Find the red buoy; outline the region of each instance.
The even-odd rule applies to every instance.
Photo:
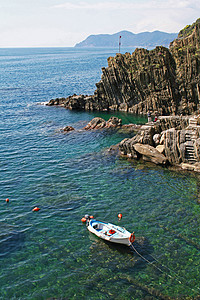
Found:
[[[39,211],[41,209],[37,207],[35,207],[35,209],[34,207],[32,211]]]
[[[86,222],[86,218],[84,216],[81,220],[82,222]]]
[[[122,214],[120,212],[118,215],[119,220],[123,219],[122,218]]]
[[[91,216],[90,215],[90,219],[93,219],[95,217]]]
[[[8,197],[6,200],[7,204],[9,201]]]
[[[131,234],[129,238],[129,240],[132,244],[135,240],[135,236],[134,232],[132,233]]]

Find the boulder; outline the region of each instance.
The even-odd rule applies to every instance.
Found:
[[[179,137],[180,131],[175,129],[176,128],[172,128],[170,129],[165,131],[164,138],[164,140],[165,154],[171,164],[179,164],[181,161],[180,151],[179,144]]]
[[[155,133],[155,129],[153,125],[149,125],[148,123],[146,124],[141,126],[140,130],[137,135],[137,139],[138,143],[144,144],[148,144],[152,146],[154,145],[153,137]]]
[[[142,128],[140,127],[143,125],[133,124],[129,123],[131,124],[126,124],[122,125],[123,130],[124,129],[127,129],[133,131],[137,131]]]
[[[194,171],[196,172],[200,172],[200,163],[198,162],[194,164]]]
[[[116,117],[111,117],[106,123],[106,128],[114,127],[118,127],[122,126],[122,120]]]
[[[196,166],[186,163],[181,163],[181,168],[185,170],[192,171],[194,171],[195,167]]]
[[[162,165],[166,165],[168,161],[166,157],[162,154],[155,148],[149,145],[145,144],[141,144],[137,143],[138,144],[134,144],[133,146],[136,152],[137,152],[142,156],[143,160],[149,161],[154,163],[157,164]]]
[[[162,154],[164,154],[165,150],[164,145],[158,145],[156,148],[156,150],[160,152]]]
[[[92,119],[84,128],[86,130],[98,129],[102,128],[106,126],[106,121],[103,119],[99,117],[96,117]]]
[[[114,128],[121,127],[122,125],[122,120],[116,117],[112,117],[107,121],[99,117],[96,117],[92,119],[84,128],[86,130],[98,129],[105,128]]]
[[[67,126],[63,128],[63,130],[65,133],[68,132],[75,130],[72,126]]]
[[[157,133],[157,135],[156,133],[153,137],[153,140],[156,146],[159,145],[160,140],[161,136],[161,135]]]

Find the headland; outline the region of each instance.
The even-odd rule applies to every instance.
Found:
[[[200,103],[200,18],[195,23],[187,26],[179,32],[178,38],[171,42],[169,49],[162,46],[159,46],[152,50],[142,49],[136,49],[132,54],[128,53],[122,54],[118,53],[115,57],[108,57],[108,68],[102,68],[102,74],[101,79],[96,85],[97,88],[93,95],[73,95],[66,98],[59,98],[50,100],[48,105],[59,105],[71,110],[98,111],[123,111],[136,114],[145,115],[150,112],[152,116],[158,115],[157,122],[149,122],[140,128],[139,132],[131,139],[126,139],[121,142],[119,146],[121,155],[137,159],[141,157],[145,160],[150,160],[155,163],[165,165],[169,164],[178,165],[191,170],[199,171],[200,151],[199,125]]]

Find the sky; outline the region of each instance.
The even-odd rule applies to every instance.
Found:
[[[158,30],[173,33],[178,32],[187,25],[196,21],[200,16],[200,0],[100,0],[18,0],[0,0],[0,47],[73,47],[76,43],[80,42],[90,35],[95,34],[111,34],[126,30],[135,33]]]

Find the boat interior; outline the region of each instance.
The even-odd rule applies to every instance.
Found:
[[[106,224],[100,223],[94,223],[96,224],[92,225],[94,229],[98,231],[102,231],[103,234],[104,232],[104,234],[109,236],[114,234],[117,232],[111,228],[110,229],[107,225],[106,227]]]

